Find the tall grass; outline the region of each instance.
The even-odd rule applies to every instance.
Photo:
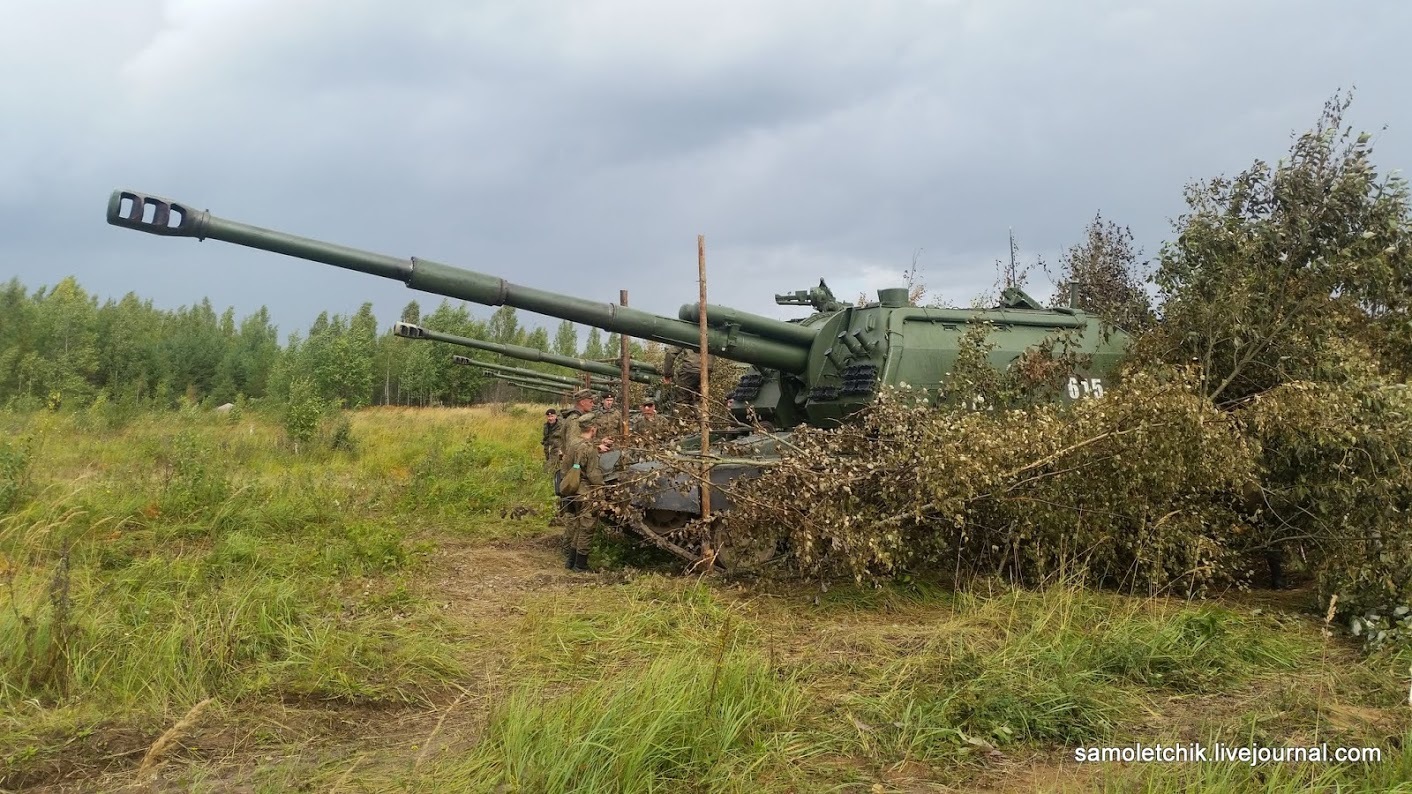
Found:
[[[766,781],[800,781],[797,765],[817,751],[801,748],[799,732],[808,722],[805,671],[784,666],[765,642],[751,605],[727,599],[710,585],[672,577],[646,576],[610,589],[587,588],[526,598],[522,620],[502,627],[509,650],[504,675],[512,683],[495,695],[494,706],[475,746],[467,754],[432,764],[410,782],[416,790],[517,791],[759,791]]]
[[[1289,671],[1312,654],[1315,646],[1299,638],[1284,638],[1259,623],[1212,606],[1162,607],[1092,594],[1065,586],[1038,592],[1005,589],[999,596],[962,595],[950,601],[963,618],[932,629],[913,627],[880,637],[866,631],[837,639],[855,650],[830,666],[821,680],[838,689],[831,698],[837,726],[854,726],[833,732],[837,741],[852,752],[888,758],[934,760],[972,752],[979,742],[998,748],[1022,742],[1066,746],[1112,736],[1156,694],[1213,691],[1255,675]]]
[[[721,588],[654,575],[609,589],[596,588],[530,599],[519,622],[504,627],[503,641],[512,646],[509,688],[471,756],[439,765],[422,784],[467,790],[582,791],[674,790],[694,773],[696,760],[677,753],[675,715],[694,713],[703,675],[717,657],[769,676],[772,692],[754,692],[762,709],[716,771],[697,776],[692,791],[806,790],[825,785],[869,785],[899,766],[916,765],[934,779],[961,786],[998,751],[1007,754],[1118,741],[1165,704],[1256,688],[1310,690],[1309,671],[1319,671],[1320,641],[1315,632],[1292,630],[1281,620],[1216,606],[1136,600],[1061,587],[1035,592],[1005,588],[988,595],[836,589],[813,610],[786,599],[734,598]],[[1329,695],[1359,701],[1355,689],[1372,681],[1354,670]],[[1308,730],[1317,717],[1310,711],[1287,716],[1286,730]],[[716,748],[715,729],[700,716],[701,741]],[[1381,681],[1366,696],[1380,701],[1397,682]],[[636,782],[615,789],[614,770]],[[784,717],[773,711],[773,703],[795,704]],[[1236,717],[1212,714],[1213,725]],[[1284,707],[1271,700],[1271,715]]]
[[[731,648],[715,659],[692,654],[666,654],[625,675],[610,675],[561,695],[546,697],[543,689],[529,684],[515,690],[492,717],[485,736],[470,756],[443,766],[422,782],[429,790],[491,791],[504,784],[514,791],[642,792],[687,790],[704,792],[751,791],[766,766],[782,756],[789,731],[805,703],[797,683],[780,676],[759,656]]]
[[[432,541],[423,533],[449,524],[473,533],[483,517],[495,517],[487,533],[515,532],[496,512],[521,503],[543,512],[551,500],[544,476],[523,462],[522,448],[538,445],[531,423],[488,411],[464,411],[430,420],[401,412],[365,412],[353,416],[353,435],[371,439],[351,452],[324,449],[294,453],[274,424],[250,413],[237,422],[189,411],[104,423],[87,414],[6,415],[0,422],[25,432],[24,457],[5,446],[5,511],[0,513],[0,783],[56,755],[55,726],[159,724],[209,696],[226,703],[298,698],[349,702],[420,703],[464,673],[455,627],[407,589]],[[483,490],[470,500],[466,482]]]
[[[1245,730],[1265,744],[1281,736],[1334,735],[1325,706],[1336,701],[1388,716],[1392,736],[1405,732],[1406,657],[1358,660],[1298,620],[1227,606],[1124,598],[1072,588],[955,593],[921,582],[829,590],[787,584],[747,587],[660,576],[568,578],[555,569],[490,609],[448,618],[415,595],[428,584],[422,563],[438,546],[542,532],[553,500],[539,467],[538,416],[505,411],[373,409],[351,415],[352,446],[294,452],[275,423],[249,411],[237,421],[189,412],[129,417],[0,414],[0,429],[28,439],[7,512],[0,512],[0,787],[35,781],[78,755],[87,737],[133,734],[142,748],[197,702],[217,698],[203,719],[232,722],[266,704],[435,705],[444,719],[449,692],[471,679],[488,708],[458,710],[439,738],[457,751],[439,756],[380,737],[331,756],[291,754],[248,781],[256,787],[504,791],[712,791],[911,790],[907,775],[964,789],[999,752],[1012,759],[1085,745]],[[1295,770],[1213,765],[1102,770],[1108,791],[1383,790],[1408,775],[1406,753],[1381,766]],[[1344,738],[1377,743],[1382,728],[1354,728]],[[112,764],[111,751],[88,750],[92,764]],[[1229,712],[1203,713],[1203,705],[1238,702]],[[218,790],[231,781],[217,770],[209,776]]]
[[[1383,759],[1378,762],[1345,764],[1292,762],[1258,764],[1224,761],[1220,762],[1169,764],[1144,764],[1133,767],[1115,769],[1113,774],[1096,782],[1094,789],[1105,794],[1167,794],[1171,792],[1201,792],[1207,794],[1406,794],[1412,791],[1412,733],[1400,737],[1399,746],[1383,747]]]

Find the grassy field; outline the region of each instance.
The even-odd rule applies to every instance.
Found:
[[[0,789],[35,791],[624,791],[768,792],[1077,791],[1412,791],[1411,653],[1362,657],[1341,636],[1325,634],[1321,611],[1300,592],[1234,594],[1206,603],[1136,599],[1063,587],[1024,592],[998,584],[959,594],[920,580],[874,589],[801,582],[752,583],[681,576],[672,564],[610,538],[594,557],[643,563],[586,576],[565,572],[549,520],[553,496],[539,463],[539,410],[527,409],[370,409],[351,415],[351,447],[294,451],[272,420],[191,412],[117,419],[106,414],[0,414],[0,736]],[[1374,764],[1074,763],[1076,746],[1216,742],[1273,747],[1318,744],[1380,748],[1384,760]]]

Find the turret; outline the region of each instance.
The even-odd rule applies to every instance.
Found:
[[[527,347],[493,342],[443,333],[405,322],[394,323],[393,332],[400,337],[436,341],[497,353],[512,358],[528,361],[548,363],[612,378],[619,378],[621,373],[620,366],[581,358],[554,354]],[[659,368],[649,362],[629,361],[630,380],[641,383],[654,383],[659,372]]]

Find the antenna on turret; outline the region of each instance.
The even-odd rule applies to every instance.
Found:
[[[1013,231],[1013,226],[1008,229],[1009,235],[1009,266],[1006,272],[1005,283],[1005,287],[1019,287],[1019,279],[1017,257],[1017,247]]]

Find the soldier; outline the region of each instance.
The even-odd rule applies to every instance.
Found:
[[[574,393],[575,408],[567,412],[556,424],[556,430],[550,434],[551,461],[554,465],[554,477],[555,493],[559,493],[559,485],[562,473],[559,463],[569,443],[578,437],[580,423],[593,421],[595,415],[593,411],[593,392],[588,389],[581,389]]]
[[[555,460],[563,454],[568,442],[577,437],[577,429],[574,425],[586,420],[590,420],[595,416],[593,394],[589,389],[581,389],[572,394],[575,401],[574,407],[562,415],[548,438],[554,451]]]
[[[551,408],[546,410],[545,415],[545,421],[543,426],[542,445],[546,463],[555,463],[552,456],[553,450],[551,443],[551,437],[557,428],[559,418],[557,410]]]
[[[598,427],[597,436],[597,441],[601,451],[605,452],[613,448],[621,429],[620,420],[613,412],[614,396],[610,393],[603,396],[595,421]]]
[[[657,430],[663,426],[663,418],[657,413],[655,400],[649,398],[643,402],[638,415],[632,420],[632,433],[645,437],[651,438]]]
[[[673,387],[672,401],[677,404],[694,405],[700,390],[701,369],[699,352],[686,348],[669,348],[664,357],[664,373],[669,376]],[[669,380],[665,377],[664,382]]]
[[[588,560],[596,519],[593,501],[605,482],[599,459],[603,447],[595,442],[599,422],[588,421],[577,425],[577,438],[570,442],[563,457],[561,468],[561,478],[573,469],[579,469],[579,484],[576,492],[566,496],[566,510],[568,517],[566,532],[566,568],[575,571],[589,572]]]

